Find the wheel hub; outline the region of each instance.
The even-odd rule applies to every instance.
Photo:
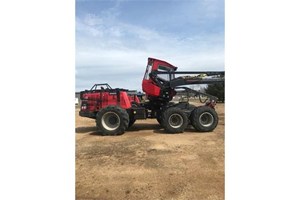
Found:
[[[174,128],[178,128],[182,126],[183,124],[183,118],[180,114],[174,113],[176,114],[172,114],[169,118],[169,120],[168,120],[171,127]]]
[[[114,112],[108,112],[104,114],[101,120],[102,126],[106,129],[110,131],[116,130],[120,125],[120,117]]]
[[[199,117],[199,121],[202,126],[207,127],[208,127],[212,125],[214,121],[214,118],[212,114],[208,112],[206,112],[202,113]]]

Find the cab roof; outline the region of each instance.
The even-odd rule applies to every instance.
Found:
[[[149,57],[148,60],[148,62],[153,61],[151,62],[158,63],[160,65],[161,65],[172,68],[176,71],[177,69],[177,67],[165,61],[158,59]]]

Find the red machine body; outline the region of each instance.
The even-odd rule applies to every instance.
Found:
[[[132,106],[133,101],[139,105],[140,101],[136,94],[133,92],[125,89],[121,89],[119,88],[113,89],[107,84],[95,84],[90,90],[86,90],[81,92],[81,97],[80,97],[82,101],[81,106],[81,114],[87,117],[95,118],[97,113],[99,110],[108,106],[118,106],[122,108],[123,109],[130,109]]]
[[[83,94],[83,100],[86,100],[87,104],[89,105],[88,110],[91,111],[97,111],[101,108],[105,107],[109,105],[117,105],[124,109],[127,109],[131,107],[131,101],[134,101],[134,99],[134,97],[130,97],[125,91],[120,91],[119,96],[120,94],[120,100],[118,103],[118,98],[116,93],[112,93],[107,91],[102,92],[100,90],[99,92]],[[135,99],[136,101],[140,101],[137,99]],[[101,100],[101,101],[98,100],[102,99]]]

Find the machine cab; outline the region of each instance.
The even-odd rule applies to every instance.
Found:
[[[150,73],[155,71],[162,72],[173,72],[177,70],[177,67],[174,66],[164,61],[158,59],[152,58],[148,58],[148,62],[142,84],[142,88],[143,90],[148,96],[157,97],[161,96],[161,88],[159,83],[154,81],[151,77]],[[162,84],[167,83],[171,80],[174,79],[175,74],[157,74],[157,80]]]

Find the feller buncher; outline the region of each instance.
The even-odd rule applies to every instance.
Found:
[[[198,132],[209,132],[214,130],[218,123],[218,116],[215,110],[217,101],[217,97],[194,90],[187,87],[179,87],[184,85],[201,84],[210,84],[224,81],[225,71],[176,71],[178,68],[165,61],[153,58],[148,58],[146,69],[142,83],[142,89],[146,96],[147,101],[141,101],[135,92],[126,89],[118,88],[111,88],[107,83],[103,84],[95,84],[91,89],[80,92],[81,104],[79,114],[80,116],[95,119],[100,135],[122,135],[127,129],[133,125],[136,120],[151,118],[156,118],[158,122],[164,129],[168,133],[178,133],[183,132],[190,123]],[[178,90],[185,90],[188,94],[193,93],[193,96],[206,97],[205,103],[200,106],[193,105],[188,102],[180,102],[176,103],[172,101]],[[197,74],[192,76],[183,76],[175,77],[180,74]]]

